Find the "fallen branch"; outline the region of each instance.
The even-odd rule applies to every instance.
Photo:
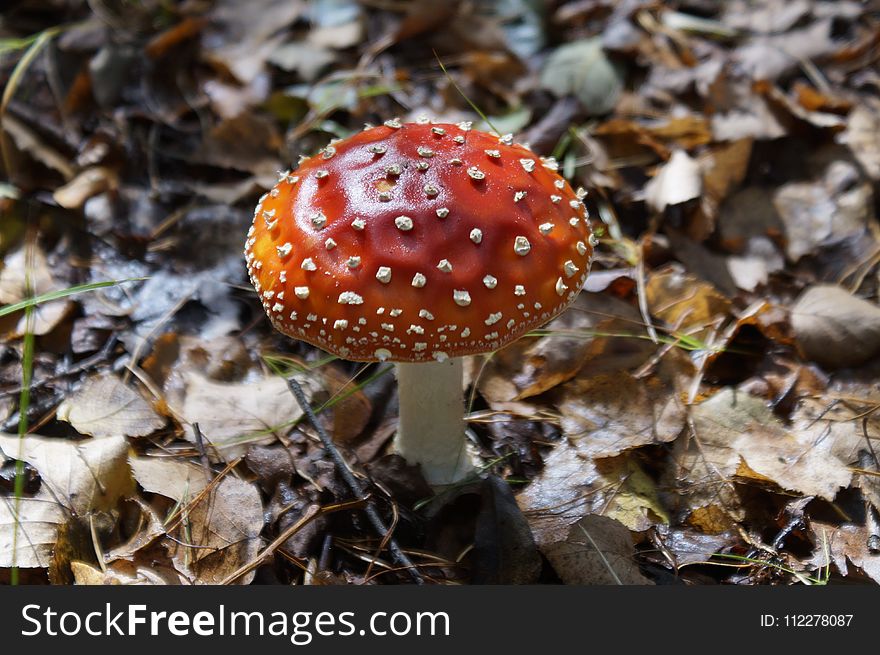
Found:
[[[406,569],[416,584],[424,584],[424,580],[407,555],[402,551],[377,511],[372,501],[368,498],[364,487],[351,471],[330,437],[319,423],[300,385],[294,378],[290,376],[287,380],[288,386],[306,416],[316,431],[326,451],[330,456],[345,482],[355,496],[359,498],[366,498],[365,512],[370,522],[382,540],[387,542],[388,549],[397,564]]]

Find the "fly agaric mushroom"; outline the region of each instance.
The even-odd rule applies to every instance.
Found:
[[[259,200],[246,242],[245,255],[251,280],[274,327],[350,361],[395,361],[399,387],[400,421],[394,447],[407,461],[420,464],[426,480],[433,485],[452,484],[474,470],[466,448],[461,356],[494,351],[555,317],[574,300],[589,272],[595,242],[582,199],[557,172],[554,160],[541,158],[511,139],[470,129],[470,124],[406,123],[393,119],[346,139],[332,142],[315,156],[302,159],[296,172],[283,172],[277,185]]]

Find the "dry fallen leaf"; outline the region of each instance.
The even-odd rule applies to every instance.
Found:
[[[10,304],[18,302],[27,297],[29,287],[37,295],[51,291],[55,285],[46,256],[41,249],[34,247],[30,256],[24,247],[3,256],[3,267],[0,271],[0,304]]]
[[[880,554],[869,552],[867,544],[871,535],[869,530],[866,526],[847,523],[838,527],[814,522],[813,527],[816,532],[817,545],[811,563],[819,569],[833,563],[840,573],[845,576],[849,574],[850,565],[857,567],[876,582],[880,584]]]
[[[71,515],[85,516],[93,512],[115,510],[120,500],[134,492],[133,480],[127,463],[128,445],[123,437],[113,437],[76,442],[60,439],[29,435],[20,440],[17,436],[0,434],[0,450],[27,462],[39,472],[42,485],[36,494],[16,499],[11,496],[0,496],[0,568],[12,566],[14,560],[21,567],[49,567],[59,525],[67,521]],[[17,511],[21,527],[16,538],[14,517]],[[13,556],[13,542],[17,550]]]
[[[286,432],[303,414],[282,378],[273,375],[253,382],[219,383],[209,379],[194,371],[186,371],[184,375],[185,387],[182,400],[175,407],[176,413],[186,421],[186,437],[194,442],[195,435],[192,425],[197,422],[205,439],[216,448],[222,450],[226,457],[233,457],[244,453],[251,442],[275,439],[274,434]],[[300,383],[309,398],[317,384],[311,376],[299,376]]]
[[[623,456],[593,461],[580,454],[574,446],[565,441],[557,445],[545,461],[544,469],[517,497],[517,502],[527,516],[537,541],[547,543],[564,539],[570,525],[586,515],[599,514],[615,519],[633,531],[643,531],[660,522],[667,522],[669,518],[659,499],[656,486],[632,456]]]
[[[677,457],[694,483],[711,484],[721,478],[730,479],[736,476],[759,483],[772,482],[784,489],[832,500],[839,489],[850,484],[852,473],[848,465],[835,454],[833,441],[812,433],[790,431],[777,420],[762,400],[727,387],[691,409],[695,434],[690,445],[683,444]]]
[[[491,404],[526,399],[539,395],[573,378],[589,358],[597,356],[596,343],[604,341],[602,337],[596,337],[594,332],[638,332],[641,319],[637,311],[630,304],[605,294],[581,293],[569,309],[540,330],[547,335],[536,338],[523,338],[493,354],[482,369],[477,382],[480,393]],[[607,320],[615,321],[612,328]]]
[[[783,224],[786,238],[786,253],[792,261],[853,236],[861,234],[866,228],[873,215],[873,197],[871,185],[861,178],[860,174],[852,163],[840,160],[831,162],[825,170],[822,178],[812,182],[791,182],[778,187],[773,198],[773,203]]]
[[[875,181],[880,180],[880,103],[874,98],[865,98],[866,104],[861,104],[855,107],[848,117],[847,128],[838,138],[840,142],[848,145],[868,176]]]
[[[4,495],[0,497],[0,568],[7,568],[16,565],[23,568],[41,567],[48,568],[50,564],[59,526],[68,520],[69,516],[64,508],[55,500],[47,489],[40,489],[37,494],[21,498],[16,502],[15,497]],[[20,526],[16,536],[16,516]]]
[[[565,385],[558,405],[563,433],[575,445],[582,456],[593,458],[611,457],[635,447],[672,441],[681,432],[685,419],[685,410],[672,383],[664,381],[658,375],[642,381],[625,372],[603,374],[588,378],[580,378]]]
[[[263,509],[258,489],[255,485],[227,475],[205,495],[198,497],[207,484],[203,469],[187,463],[157,458],[131,457],[131,466],[138,483],[147,490],[167,497],[186,506],[175,541],[167,546],[178,570],[198,584],[216,584],[255,556],[262,545]],[[254,578],[252,572],[238,579],[238,584],[247,584]]]
[[[206,487],[207,481],[204,469],[187,462],[153,457],[138,457],[132,456],[129,460],[133,475],[139,485],[149,492],[159,494],[178,501],[194,497]]]
[[[112,374],[89,378],[79,391],[61,403],[57,411],[57,418],[71,424],[78,432],[96,437],[127,436],[145,436],[165,425],[165,421],[145,398]]]
[[[22,337],[29,332],[37,336],[42,336],[51,333],[73,309],[73,303],[63,300],[59,300],[38,304],[33,310],[33,318],[32,325],[28,326],[27,316],[22,316],[15,328],[9,336],[16,338]]]
[[[702,192],[702,178],[699,163],[688,155],[684,150],[675,150],[668,161],[645,187],[645,199],[656,211],[661,212],[668,206],[680,204],[699,198]]]
[[[791,309],[791,322],[798,345],[805,358],[830,368],[852,367],[865,363],[880,353],[880,306],[856,297],[839,287],[832,285],[818,285],[809,288],[800,296]]]
[[[640,572],[634,559],[635,553],[629,530],[615,520],[602,516],[586,516],[570,527],[567,538],[563,541],[541,545],[542,551],[565,584],[584,585],[647,585],[653,583]]]
[[[757,287],[767,284],[771,273],[784,269],[784,259],[782,255],[770,239],[765,237],[752,237],[747,243],[741,254],[730,256],[727,261],[727,268],[738,288],[749,291],[754,291]]]
[[[673,529],[661,524],[657,528],[657,538],[662,544],[663,548],[662,552],[672,557],[672,563],[658,556],[654,556],[659,562],[679,568],[708,561],[713,555],[726,549],[738,541],[738,534],[733,530],[716,534],[705,534],[689,528],[681,529]]]
[[[678,332],[702,337],[707,335],[710,326],[715,325],[728,316],[732,304],[714,286],[687,273],[679,266],[669,266],[653,272],[649,275],[646,285],[645,294],[651,313],[671,326]]]
[[[91,439],[79,442],[28,434],[21,442],[17,436],[0,434],[0,448],[4,452],[20,458],[38,470],[43,486],[49,490],[58,503],[78,515],[83,516],[92,511],[109,511],[115,509],[119,500],[131,494],[133,487],[131,472],[127,464],[128,445],[125,439],[120,436],[103,439]]]
[[[106,565],[103,570],[93,565],[80,561],[71,562],[71,568],[75,584],[80,585],[160,585],[177,584],[181,582],[178,574],[173,571],[163,567],[156,562],[136,563],[123,560],[119,560]]]
[[[204,499],[188,509],[185,524],[178,532],[178,541],[169,550],[179,571],[190,573],[194,581],[200,584],[217,584],[256,556],[263,544],[260,536],[264,520],[262,503],[256,485],[226,476]],[[236,584],[249,584],[255,574],[251,572],[237,579]]]
[[[53,193],[53,199],[61,206],[68,209],[77,209],[82,207],[88,199],[108,190],[115,189],[118,185],[118,180],[115,171],[101,166],[96,166],[85,169],[65,185],[56,189]]]
[[[346,396],[334,404],[331,410],[332,414],[332,438],[338,443],[347,443],[359,436],[367,424],[372,414],[372,405],[368,396],[361,390],[352,389],[357,382],[334,363],[319,368],[319,372],[329,393],[331,398],[337,399],[343,395]]]

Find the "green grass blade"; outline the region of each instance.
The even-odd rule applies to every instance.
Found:
[[[458,85],[448,72],[445,66],[435,50],[434,54],[440,67],[444,74],[456,90],[466,101],[471,107],[481,118],[488,125],[500,136],[501,134],[492,123],[490,119],[485,114],[463,91]]]
[[[136,277],[123,279],[98,282],[80,285],[59,290],[49,292],[0,308],[0,318],[21,310],[27,310],[40,304],[82,293],[99,289],[118,285],[129,282],[146,280],[146,277]]]
[[[24,492],[25,473],[22,449],[28,428],[28,411],[30,400],[30,389],[32,377],[34,341],[33,324],[33,307],[28,305],[25,309],[25,331],[22,348],[22,358],[21,389],[19,401],[19,421],[18,425],[19,451],[16,457],[16,461],[14,485],[14,515],[16,519],[16,524],[13,532],[12,555],[12,565],[10,575],[10,583],[14,586],[19,584],[19,570],[16,557],[20,525],[20,502]]]

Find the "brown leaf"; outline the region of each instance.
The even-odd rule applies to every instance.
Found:
[[[568,310],[542,328],[542,332],[548,332],[547,336],[521,339],[493,354],[480,372],[477,382],[480,393],[492,404],[525,399],[539,395],[573,378],[591,355],[595,356],[593,331],[597,330],[607,316],[620,316],[635,322],[639,321],[639,315],[629,304],[605,294],[582,293]],[[626,323],[625,329],[632,332],[632,323]]]
[[[20,440],[17,436],[0,434],[0,449],[29,463],[40,473],[43,488],[48,488],[54,499],[75,514],[83,516],[92,511],[108,511],[116,509],[119,500],[133,492],[133,480],[126,460],[128,453],[128,443],[122,436],[113,436],[101,439],[90,439],[78,442],[63,439],[29,435]]]
[[[711,284],[702,281],[688,274],[682,268],[669,266],[651,273],[648,278],[645,291],[648,304],[652,314],[665,322],[677,331],[699,336],[707,334],[706,328],[726,318],[730,310],[730,301],[718,292]]]
[[[256,556],[262,543],[259,536],[263,526],[263,507],[256,485],[229,476],[225,477],[206,494],[196,501],[196,497],[207,484],[203,470],[187,463],[157,458],[133,457],[131,463],[137,482],[146,489],[186,505],[185,517],[176,536],[179,541],[171,543],[168,548],[178,570],[198,584],[216,584]],[[248,584],[254,576],[252,572],[236,580],[240,584]]]
[[[79,432],[97,437],[123,436],[145,436],[164,426],[165,421],[142,396],[113,375],[106,375],[89,378],[80,390],[61,404],[56,413],[58,419],[68,422]]]
[[[61,439],[29,435],[20,440],[17,436],[0,434],[0,450],[30,464],[40,473],[41,487],[35,495],[20,497],[17,506],[13,496],[0,497],[0,568],[9,567],[14,563],[22,567],[49,567],[58,530],[72,515],[83,517],[93,512],[114,510],[121,499],[133,493],[133,480],[127,462],[128,446],[126,440],[120,436],[76,442]],[[16,553],[12,552],[16,542]]]
[[[174,402],[175,413],[185,420],[186,439],[195,441],[193,424],[198,423],[204,438],[228,458],[245,453],[248,444],[275,439],[275,434],[286,432],[303,414],[282,378],[270,376],[248,382],[228,383],[219,383],[209,379],[195,371],[186,371],[183,376],[185,387],[181,399]],[[310,376],[300,376],[300,382],[309,398],[318,386]]]
[[[665,510],[659,499],[657,487],[634,458],[627,455],[595,461],[581,455],[576,447],[565,441],[557,445],[545,461],[544,470],[517,497],[517,501],[527,517],[538,542],[547,543],[564,539],[570,525],[586,515],[601,514],[617,520],[633,531],[644,531],[660,522],[669,521]]]
[[[848,486],[853,476],[847,464],[835,455],[832,440],[816,438],[815,434],[794,432],[781,425],[763,401],[728,387],[707,400],[693,407],[691,411],[695,430],[693,442],[686,453],[682,452],[678,458],[694,482],[737,476],[758,482],[771,481],[781,488],[833,500],[839,488]],[[705,477],[696,470],[704,469]]]
[[[69,519],[69,515],[46,488],[41,488],[37,494],[20,498],[16,506],[15,499],[9,496],[0,496],[0,569],[16,565],[23,568],[48,568],[52,561],[53,550],[59,527]]]
[[[646,126],[646,130],[655,137],[667,141],[672,141],[679,147],[686,150],[709,144],[711,140],[711,131],[704,116],[694,114],[672,117],[663,122]]]
[[[612,519],[596,515],[586,517],[572,525],[566,540],[540,546],[542,551],[565,584],[586,585],[647,585],[653,583],[640,572],[634,559],[635,553],[629,530]]]
[[[833,161],[825,168],[823,176],[814,182],[791,182],[778,187],[773,198],[773,203],[782,221],[787,239],[786,252],[791,261],[798,261],[801,257],[864,232],[873,215],[873,196],[870,183],[863,180],[853,163],[841,160]]]
[[[703,172],[703,195],[700,209],[707,227],[699,234],[690,233],[693,238],[700,241],[705,240],[714,229],[720,206],[727,197],[744,179],[748,169],[753,143],[751,139],[743,139],[717,146],[708,153],[700,157],[701,168]]]
[[[332,408],[332,438],[339,443],[348,443],[360,435],[366,426],[372,414],[372,404],[364,391],[351,389],[355,382],[336,365],[332,363],[320,368],[320,373],[331,398],[346,395],[343,399],[335,403]]]
[[[880,352],[880,306],[856,297],[839,287],[832,285],[818,285],[809,288],[798,298],[791,310],[791,320],[798,346],[805,358],[829,368],[851,367],[866,363]]]
[[[564,434],[575,445],[582,456],[592,458],[611,457],[629,449],[644,445],[668,442],[676,438],[684,425],[685,411],[672,384],[655,377],[645,380],[640,380],[625,372],[598,375],[585,379],[579,379],[566,385],[561,398],[557,405],[561,414],[561,426]]]
[[[880,558],[878,554],[869,552],[867,544],[871,534],[867,527],[848,523],[837,527],[814,522],[813,527],[817,535],[817,546],[811,563],[819,569],[833,563],[840,573],[845,576],[849,574],[850,566],[858,567],[868,576],[876,582],[880,584]]]

